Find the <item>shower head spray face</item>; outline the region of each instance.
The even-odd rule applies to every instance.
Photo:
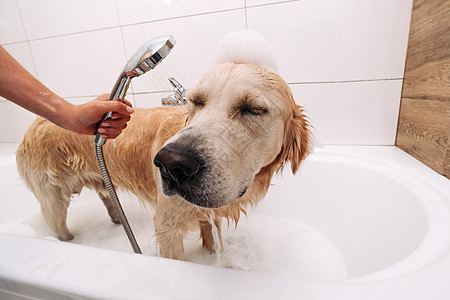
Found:
[[[109,100],[121,99],[121,102],[124,98],[128,89],[131,79],[142,75],[154,68],[159,63],[168,55],[176,43],[174,38],[170,35],[164,35],[152,39],[143,44],[133,55],[129,60],[123,69],[111,92]],[[101,137],[101,134],[97,133],[95,139],[95,144],[101,146],[107,141]],[[105,119],[111,118],[112,112],[108,112],[98,124],[98,128]]]
[[[168,35],[154,38],[148,41],[139,48],[129,60],[121,73],[126,74],[128,77],[133,78],[142,75],[152,69],[161,61],[167,56],[175,44],[175,41],[172,36]]]

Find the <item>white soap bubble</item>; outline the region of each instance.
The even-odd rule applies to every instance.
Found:
[[[278,73],[278,70],[273,49],[265,38],[260,34],[255,31],[246,29],[227,34],[220,42],[217,53],[215,63],[220,64],[230,62],[252,64],[264,67],[273,72]]]

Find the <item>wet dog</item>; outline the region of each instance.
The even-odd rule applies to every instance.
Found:
[[[225,63],[214,66],[188,94],[188,105],[180,107],[145,109],[137,109],[124,132],[116,140],[115,145],[108,143],[103,147],[112,181],[118,187],[132,192],[141,200],[149,203],[155,207],[154,221],[156,237],[162,256],[179,259],[183,257],[183,239],[188,231],[199,229],[204,246],[211,250],[215,249],[209,212],[214,211],[214,222],[220,230],[221,219],[226,218],[237,223],[241,214],[249,205],[254,206],[263,198],[269,187],[272,176],[288,164],[294,174],[310,151],[310,130],[302,108],[295,103],[291,90],[280,76],[259,65],[240,63]],[[95,158],[93,138],[76,134],[62,129],[42,118],[38,118],[28,130],[17,151],[17,163],[19,172],[40,203],[44,218],[62,241],[74,238],[65,224],[71,194],[80,192],[83,187],[95,189],[104,203],[113,222],[118,223],[118,219],[106,190]]]

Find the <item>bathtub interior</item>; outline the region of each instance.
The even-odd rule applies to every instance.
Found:
[[[306,224],[322,233],[338,249],[346,264],[348,278],[361,276],[381,270],[402,260],[414,251],[424,239],[427,229],[427,215],[420,198],[411,188],[391,174],[371,163],[342,157],[331,156],[323,153],[316,156],[312,156],[302,168],[297,176],[288,173],[276,180],[268,193],[267,198],[256,213],[270,212],[273,217],[286,219]]]
[[[248,217],[242,216],[236,229],[233,225],[223,227],[224,251],[218,256],[202,248],[196,232],[190,234],[185,241],[186,260],[196,264],[203,264],[258,273],[289,279],[320,282],[355,278],[382,270],[403,261],[419,249],[430,229],[430,213],[423,200],[424,193],[417,188],[403,169],[393,169],[376,160],[357,158],[319,149],[305,161],[296,177],[286,170],[282,176],[276,176],[266,197],[256,208],[248,210]],[[46,225],[39,211],[39,207],[33,195],[27,190],[17,174],[13,156],[4,156],[0,162],[2,206],[8,208],[0,210],[0,232],[56,240],[55,235]],[[75,238],[71,243],[126,252],[132,252],[122,228],[111,223],[103,206],[94,192],[85,189],[79,196],[73,198],[69,210],[68,225]],[[119,195],[132,227],[145,255],[158,256],[158,251],[153,234],[152,210],[138,201],[134,196],[122,191]],[[400,150],[392,147],[384,154],[404,157]]]

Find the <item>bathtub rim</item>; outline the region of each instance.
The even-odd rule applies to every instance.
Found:
[[[268,275],[201,265],[182,261],[174,261],[162,258],[115,251],[74,244],[65,243],[63,247],[52,247],[57,241],[42,240],[30,237],[23,237],[0,233],[0,245],[6,243],[11,251],[17,252],[17,247],[28,245],[41,253],[32,253],[20,259],[8,259],[9,264],[15,267],[13,272],[5,271],[5,262],[0,268],[0,292],[7,294],[49,298],[57,296],[73,299],[95,298],[124,299],[132,297],[134,299],[148,299],[149,292],[159,299],[177,299],[176,295],[190,296],[197,299],[228,298],[251,299],[258,293],[258,299],[273,299],[277,297],[284,299],[297,299],[299,295],[307,295],[319,299],[407,299],[424,299],[424,295],[433,299],[439,299],[444,295],[450,295],[450,288],[447,281],[450,263],[450,252],[424,268],[403,276],[388,279],[356,282],[346,280],[330,282],[313,282],[285,279]],[[72,268],[64,269],[63,261],[58,261],[46,270],[42,269],[40,273],[36,271],[36,266],[27,266],[26,263],[43,256],[54,260],[60,253],[54,249],[66,250],[67,247],[76,252],[70,254],[72,259],[78,262],[77,269],[82,275],[75,277]],[[108,272],[118,274],[122,270],[133,270],[133,276],[138,280],[127,280],[126,274],[105,277],[95,277],[97,268],[109,267]],[[57,276],[51,277],[48,273],[55,272],[55,268],[59,268]],[[182,279],[183,285],[177,285],[174,279],[178,280]],[[155,270],[165,269],[162,273],[155,274]],[[42,252],[47,246],[51,251]],[[95,259],[102,263],[91,263]]]

